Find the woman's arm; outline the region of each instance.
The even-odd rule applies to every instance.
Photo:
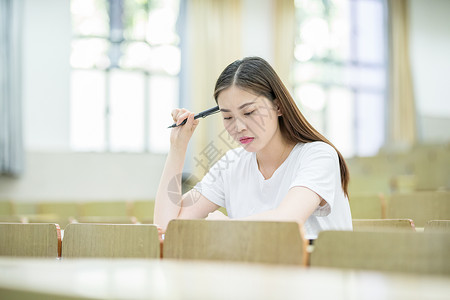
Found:
[[[194,119],[194,114],[184,109],[177,109],[172,112],[172,116],[175,122],[179,124],[187,118],[186,124],[172,129],[170,140],[171,145],[162,175],[160,181],[155,200],[154,223],[161,227],[164,232],[170,220],[178,218],[202,218],[206,217],[208,213],[219,207],[195,190],[191,190],[182,196],[181,185],[181,177],[188,143],[199,121]]]
[[[171,147],[168,154],[157,192],[155,202],[154,219],[154,223],[163,228],[164,232],[169,221],[175,218],[179,215],[181,208],[181,176],[184,164],[185,153],[185,149],[175,148]]]
[[[317,208],[320,204],[325,204],[325,200],[321,203],[321,197],[313,191],[305,187],[293,187],[288,192],[288,193],[277,208],[250,216],[245,218],[247,220],[261,220],[294,221],[300,224],[304,224],[309,217]]]
[[[303,225],[309,217],[316,209],[320,205],[324,205],[326,202],[317,194],[313,191],[305,187],[301,187],[297,186],[290,189],[285,197],[277,208],[263,212],[243,218],[241,220],[256,220],[279,221],[294,221]],[[213,212],[208,215],[207,220],[220,220],[227,219],[229,218],[219,212]]]
[[[184,109],[176,109],[172,111],[172,117],[176,124],[180,124],[183,120],[187,118],[186,124],[182,126],[173,128],[171,132],[170,141],[170,148],[160,181],[155,200],[154,223],[165,229],[169,221],[175,218],[179,215],[181,208],[181,178],[187,147],[190,139],[195,129],[198,124],[198,120],[194,120],[193,114]]]

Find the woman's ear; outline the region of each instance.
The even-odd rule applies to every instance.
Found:
[[[280,104],[280,101],[277,99],[275,99],[274,102],[277,113],[277,116],[282,116],[282,112]]]

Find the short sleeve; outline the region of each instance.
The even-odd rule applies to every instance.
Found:
[[[225,207],[224,177],[224,173],[226,169],[224,165],[225,156],[213,165],[213,166],[200,182],[197,183],[193,188],[209,200],[214,203],[222,207]]]
[[[312,214],[316,216],[325,216],[331,213],[333,207],[337,187],[340,186],[340,172],[338,156],[334,148],[327,144],[322,142],[315,142],[304,145],[307,147],[300,159],[297,171],[289,188],[297,186],[305,187],[313,191],[326,201],[326,204],[317,208]]]

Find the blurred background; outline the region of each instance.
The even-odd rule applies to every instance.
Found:
[[[450,95],[448,74],[450,70],[450,1],[443,0],[177,0],[7,0],[1,1],[0,118],[0,199],[11,204],[11,214],[34,214],[39,212],[35,204],[47,202],[145,201],[154,199],[169,145],[171,110],[178,106],[197,112],[215,106],[213,95],[214,83],[220,73],[229,63],[246,56],[260,56],[269,61],[283,80],[308,120],[334,144],[348,160],[353,181],[353,193],[389,193],[417,190],[449,189]],[[220,116],[215,115],[201,121],[191,142],[183,176],[192,183],[202,178],[208,168],[230,148],[235,147],[224,130]]]

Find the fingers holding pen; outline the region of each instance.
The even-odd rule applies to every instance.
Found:
[[[190,112],[189,112],[188,118],[186,123],[185,125],[193,131],[194,131],[199,122],[199,120],[197,119],[195,119],[195,114]]]
[[[176,125],[180,125],[184,121],[186,121],[184,125],[178,126],[172,128],[170,137],[171,147],[175,147],[172,149],[186,149],[188,143],[194,132],[196,128],[199,123],[199,119],[195,119],[195,114],[185,109],[174,109],[171,114],[174,121]]]
[[[186,119],[186,124],[172,128],[170,142],[171,140],[171,145],[177,148],[181,149],[185,149],[195,129],[199,122],[198,120],[194,120],[194,113],[187,111],[179,111],[172,114],[175,116],[174,120],[177,125],[180,125]]]
[[[197,125],[199,121],[198,118],[196,121],[194,118],[194,113],[190,112],[186,112],[180,116],[180,118],[177,123],[177,125],[181,124],[186,118],[186,122],[185,124],[181,126],[184,130],[188,130],[192,133]]]
[[[198,118],[196,121],[194,118],[195,114],[183,108],[181,109],[174,109],[171,113],[173,120],[177,126],[181,124],[182,122],[186,120],[186,123],[189,121],[189,118],[192,114],[192,119],[193,121],[188,124],[186,124],[184,126],[195,129],[196,125],[197,126],[199,122]]]
[[[189,117],[192,113],[192,115],[194,114],[189,111],[183,111],[185,112],[180,112],[177,118],[176,122],[177,126],[179,125],[186,119],[189,119]],[[185,121],[187,122],[189,120]]]
[[[184,109],[174,109],[171,113],[173,119],[178,129],[177,131],[181,131],[185,132],[186,130],[190,130],[194,131],[199,122],[198,118],[196,121],[194,113],[191,112],[183,108]],[[184,124],[181,126],[179,125]]]
[[[180,117],[180,116],[186,112],[187,112],[189,111],[183,108],[181,109],[176,109],[172,110],[171,115],[173,119],[174,122],[178,124],[177,120],[178,121]],[[181,121],[182,123],[182,120]]]
[[[194,115],[192,116],[193,122],[193,131],[199,123],[199,119],[194,119]]]

